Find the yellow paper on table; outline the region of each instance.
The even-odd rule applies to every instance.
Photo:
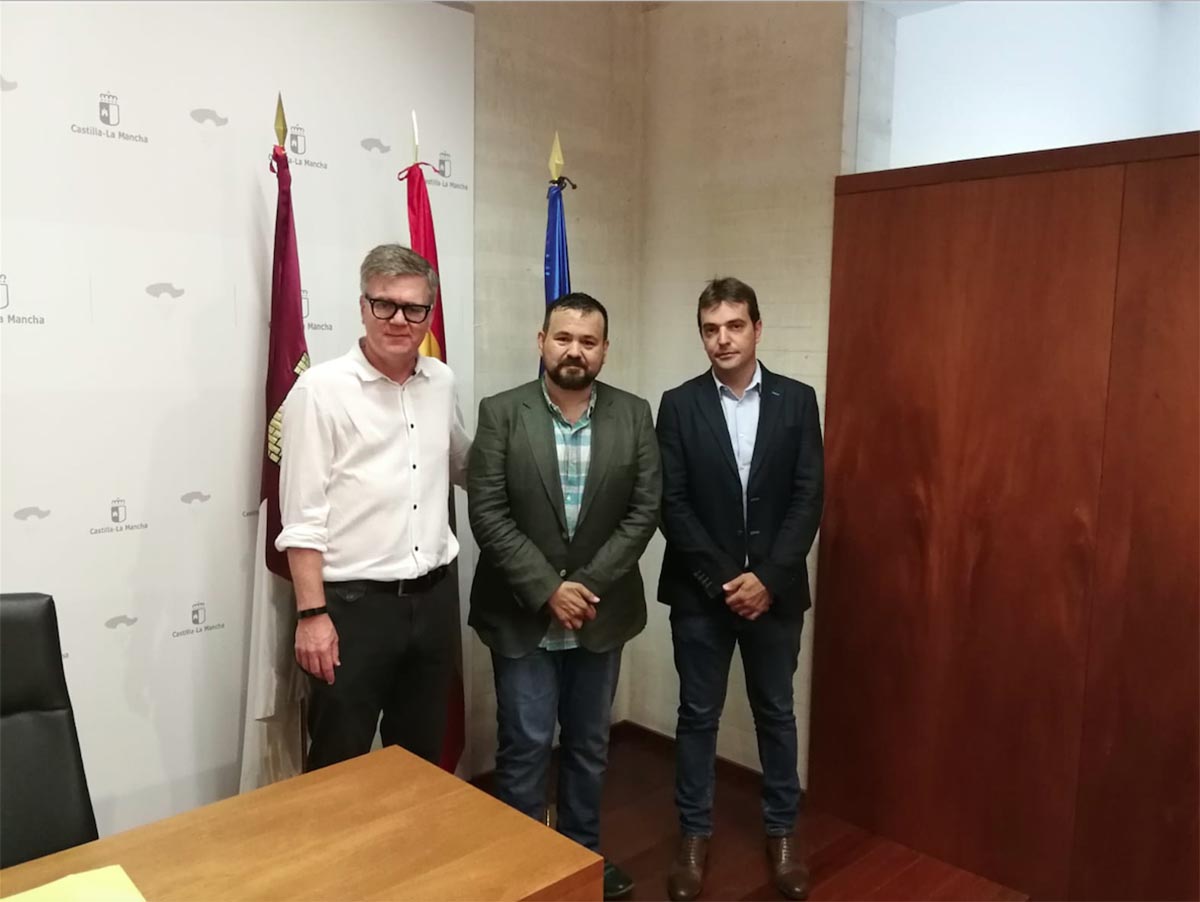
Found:
[[[145,902],[144,897],[120,865],[115,865],[70,875],[42,886],[14,895],[5,897],[4,902]]]

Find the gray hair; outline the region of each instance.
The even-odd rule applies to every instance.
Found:
[[[391,277],[396,276],[415,275],[424,277],[428,283],[430,304],[436,300],[439,284],[438,274],[426,259],[409,248],[396,244],[386,244],[375,247],[367,255],[360,266],[360,291],[365,294],[368,281],[377,276]]]

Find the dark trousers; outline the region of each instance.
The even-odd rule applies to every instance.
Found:
[[[676,801],[683,834],[711,836],[718,726],[726,696],[729,670],[735,642],[741,651],[748,696],[753,715],[763,776],[762,807],[766,834],[773,836],[787,835],[793,831],[802,796],[797,771],[797,735],[793,704],[793,678],[797,665],[803,619],[776,618],[769,612],[754,622],[720,610],[714,614],[672,615],[671,624],[676,668],[681,681],[676,740]]]
[[[546,786],[556,719],[560,726],[559,765],[557,797],[558,832],[593,851],[600,852],[600,797],[607,763],[611,710],[619,673],[621,649],[599,654],[580,648],[563,651],[538,650],[518,659],[492,654],[497,701],[498,747],[494,780],[497,797],[515,809],[540,821],[546,804]]]
[[[313,770],[369,752],[378,726],[383,746],[399,745],[429,761],[439,761],[446,723],[448,692],[454,669],[453,634],[457,618],[452,607],[456,602],[451,579],[445,579],[425,593],[401,596],[364,580],[325,584],[326,605],[338,635],[341,666],[336,668],[332,686],[309,675],[308,727],[310,739],[306,770]]]

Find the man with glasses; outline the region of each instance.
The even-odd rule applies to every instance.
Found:
[[[449,525],[447,499],[450,482],[463,487],[470,445],[456,401],[454,373],[439,360],[418,355],[437,295],[438,275],[424,258],[399,244],[373,248],[361,265],[360,311],[365,333],[345,356],[309,368],[296,382],[284,406],[280,493],[282,529],[275,546],[287,552],[298,606],[294,652],[310,683],[308,771],[369,752],[378,722],[383,745],[400,745],[432,762],[440,757],[453,664],[454,601],[445,578],[459,547]]]

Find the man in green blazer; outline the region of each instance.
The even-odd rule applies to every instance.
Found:
[[[594,851],[600,852],[599,809],[607,756],[611,711],[623,645],[646,626],[645,596],[638,561],[658,525],[661,488],[659,449],[647,401],[597,381],[608,349],[608,316],[602,304],[585,294],[573,292],[548,305],[538,341],[545,376],[482,401],[470,461],[468,487],[470,523],[481,554],[472,587],[469,623],[492,652],[497,702],[498,738],[495,781],[498,798],[533,818],[543,817],[547,776],[556,720],[561,728],[557,804],[559,832]],[[605,898],[619,898],[634,888],[631,878],[606,861],[604,880]]]

